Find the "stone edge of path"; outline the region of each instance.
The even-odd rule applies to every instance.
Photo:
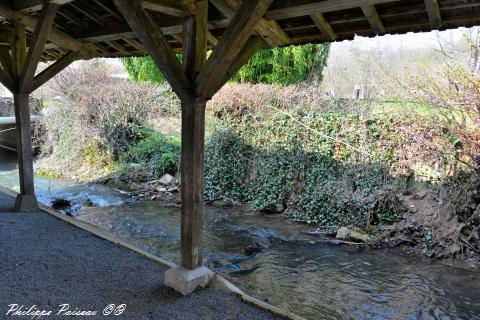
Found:
[[[88,232],[100,238],[118,245],[135,252],[168,268],[173,268],[178,266],[174,263],[153,255],[121,239],[99,227],[73,218],[59,212],[43,204],[39,204],[39,210],[40,210],[53,216],[78,228]],[[212,281],[212,287],[221,290],[233,293],[241,298],[245,302],[253,305],[259,308],[270,312],[283,318],[291,320],[305,320],[305,319],[288,311],[278,308],[263,301],[250,296],[221,276],[215,273],[215,275]],[[8,196],[15,198],[17,194],[16,192],[10,189],[0,186],[0,193],[4,193]]]

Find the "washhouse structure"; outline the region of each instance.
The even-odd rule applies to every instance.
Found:
[[[14,94],[20,181],[20,189],[15,206],[18,211],[28,211],[37,208],[34,186],[29,100],[30,94],[74,61],[99,57],[119,57],[151,55],[182,102],[182,187],[181,248],[182,266],[168,271],[165,280],[168,285],[184,293],[192,292],[197,286],[207,284],[212,272],[202,266],[202,254],[205,112],[207,102],[259,49],[309,43],[318,43],[353,39],[355,35],[372,37],[378,35],[428,31],[480,25],[480,0],[72,0],[0,0],[0,82]],[[53,62],[44,71],[37,73],[38,62]],[[177,53],[182,53],[180,62]]]

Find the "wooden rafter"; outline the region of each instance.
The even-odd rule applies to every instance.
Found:
[[[319,30],[331,41],[335,41],[337,39],[337,35],[336,34],[322,13],[311,14],[310,16]]]
[[[191,84],[183,72],[180,63],[172,50],[161,29],[154,17],[145,10],[139,2],[130,0],[114,0],[115,4],[139,39],[142,44],[150,53],[156,64],[162,71],[176,93],[180,97],[184,97],[186,91],[191,91]]]
[[[33,92],[68,66],[73,62],[81,57],[77,52],[71,52],[61,58],[34,77],[33,81],[27,91],[29,92]]]
[[[3,47],[1,48],[0,49],[0,63],[5,71],[9,74],[13,74],[13,67],[12,62],[13,64],[12,58],[10,54],[10,48],[8,47]]]
[[[5,71],[2,67],[2,69],[0,69],[0,81],[8,90],[12,92],[15,90],[16,84],[14,79],[9,72]]]
[[[441,27],[442,25],[442,18],[440,8],[438,2],[438,0],[424,0],[426,9],[429,17],[430,22],[432,26],[432,27],[437,29]]]
[[[96,52],[96,48],[91,44],[86,44],[76,40],[72,37],[67,34],[52,27],[49,34],[48,40],[56,44],[61,47],[65,48],[71,51],[79,52],[83,55],[88,57],[95,56]],[[30,15],[17,12],[9,8],[3,4],[0,4],[0,15],[8,19],[13,20],[20,20],[30,32],[34,32],[37,24],[38,23],[38,19]]]
[[[254,31],[258,23],[270,6],[273,0],[252,0],[244,2],[231,21],[229,26],[198,77],[197,89],[197,93],[204,98],[208,100],[215,92],[213,92],[216,79],[223,76],[228,70],[235,60],[237,56]]]
[[[106,42],[107,44],[118,52],[121,53],[126,53],[126,51],[124,47],[122,46],[117,42],[113,40],[111,41]]]
[[[290,38],[280,26],[274,21],[268,21],[262,18],[258,22],[255,30],[264,40],[270,47],[275,47],[287,45],[291,42]],[[210,0],[211,3],[224,15],[229,19],[233,18],[234,14],[240,8],[242,1],[238,0]]]
[[[265,16],[266,19],[278,20],[310,15],[314,13],[323,13],[361,7],[364,4],[373,5],[385,3],[397,2],[400,0],[366,0],[362,1],[356,0],[325,0],[325,1],[309,3],[308,4],[296,5],[289,6],[284,8],[280,8],[269,11]]]
[[[147,51],[143,47],[136,39],[132,38],[128,38],[124,40],[134,48],[141,52],[147,53],[145,52]]]
[[[143,7],[146,9],[163,13],[169,15],[179,17],[191,16],[190,9],[181,2],[183,1],[173,0],[143,0]]]
[[[374,5],[369,4],[365,4],[361,6],[362,10],[369,23],[372,28],[377,34],[381,34],[385,33],[385,28],[383,23]]]

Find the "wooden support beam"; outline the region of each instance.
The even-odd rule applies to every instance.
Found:
[[[232,65],[224,76],[224,77],[218,79],[217,83],[213,86],[212,90],[208,93],[213,96],[217,92],[234,76],[235,76],[242,67],[249,62],[252,57],[260,50],[268,47],[262,38],[258,37],[251,37],[245,45],[241,52],[240,52]]]
[[[14,99],[16,123],[17,144],[17,148],[19,171],[20,193],[17,197],[15,203],[15,209],[18,211],[29,211],[37,209],[37,201],[35,196],[34,185],[33,157],[31,135],[29,100],[29,93],[14,93]]]
[[[151,54],[153,59],[171,85],[176,94],[182,99],[186,96],[186,92],[192,91],[192,85],[183,72],[180,64],[164,35],[158,23],[152,15],[146,12],[138,1],[126,0],[114,0],[115,4],[139,39],[147,51]]]
[[[29,95],[25,93],[15,93],[14,96],[15,110],[15,114],[17,122],[17,149],[19,153],[20,189],[20,194],[32,195],[34,194],[33,173],[33,162],[31,142],[30,114],[29,105]]]
[[[66,55],[58,60],[41,72],[36,76],[34,78],[31,85],[27,91],[31,93],[37,89],[45,83],[67,67],[73,62],[81,58],[79,54],[75,52],[71,52]]]
[[[17,82],[15,87],[15,91],[19,90],[18,89],[18,85],[19,77],[22,71],[24,66],[27,53],[26,34],[26,29],[24,25],[18,20],[14,20],[15,38],[15,43],[13,49],[12,56],[13,62],[12,60],[13,71],[12,76],[15,80]]]
[[[207,42],[213,47],[217,46],[219,41],[211,32],[208,32],[207,35]]]
[[[14,91],[16,87],[16,83],[14,79],[9,72],[8,72],[2,68],[1,70],[0,68],[0,81],[10,92],[14,92]]]
[[[15,41],[12,52],[12,72],[11,77],[14,81],[14,86],[10,89],[13,94],[14,98],[16,125],[17,143],[17,149],[19,168],[20,193],[17,197],[15,203],[15,209],[22,212],[37,209],[37,201],[35,196],[34,187],[33,157],[31,135],[29,100],[29,92],[21,91],[20,78],[23,72],[27,55],[26,36],[26,29],[21,20],[13,19],[15,37]]]
[[[4,71],[8,73],[10,77],[13,73],[13,68],[12,63],[13,63],[11,54],[10,53],[10,48],[8,47],[4,47],[0,48],[0,63],[2,66],[4,70]]]
[[[377,34],[381,34],[385,33],[385,28],[381,19],[374,5],[370,5],[366,4],[368,5],[362,5],[361,8],[369,23],[372,28]]]
[[[197,102],[182,100],[182,126],[181,169],[182,178],[181,183],[182,214],[181,221],[181,244],[182,266],[188,269],[194,269],[202,265],[203,233],[203,217],[204,167],[204,151],[205,129],[205,112],[206,104],[205,100]]]
[[[285,46],[291,42],[290,38],[278,24],[277,22],[273,21],[268,21],[262,18],[258,22],[255,30],[259,36],[261,36],[264,40],[270,47],[274,47]],[[225,16],[230,19],[234,16],[235,12],[238,11],[242,3],[242,0],[210,0],[211,3]]]
[[[401,0],[365,0],[362,2],[358,0],[327,0],[305,4],[294,6],[287,6],[283,8],[274,9],[266,13],[265,18],[273,20],[279,20],[293,18],[297,17],[306,16],[316,13],[322,13],[334,11],[338,11],[360,7],[363,4],[373,5],[378,4],[388,3],[400,1]]]
[[[442,18],[440,8],[438,2],[438,0],[424,0],[426,9],[429,17],[430,22],[433,28],[437,29],[441,27],[442,25]]]
[[[70,51],[74,51],[79,52],[83,55],[87,57],[95,56],[97,50],[93,44],[87,44],[76,40],[70,36],[63,32],[58,30],[55,28],[51,28],[48,39],[49,40],[57,45]],[[22,24],[25,25],[28,31],[33,32],[35,31],[38,19],[33,16],[15,11],[4,4],[0,4],[0,15],[10,20],[16,20],[21,21]]]
[[[181,240],[182,266],[188,269],[194,269],[202,266],[203,232],[203,219],[204,167],[205,114],[206,101],[198,98],[195,92],[191,91],[189,96],[182,100],[182,141],[181,172],[182,176],[181,183],[182,210],[181,223]],[[196,4],[195,15],[186,19],[184,24],[183,45],[183,71],[194,85],[198,73],[203,67],[206,60],[207,48],[208,0],[198,0]]]
[[[336,34],[322,13],[319,13],[315,14],[311,14],[310,16],[319,30],[331,41],[335,41],[337,39],[337,35]]]
[[[250,1],[244,1],[241,7],[237,12],[231,21],[230,24],[205,66],[200,73],[197,80],[197,91],[198,95],[208,100],[218,78],[222,78],[233,63],[241,50],[252,34],[258,22],[263,16],[270,6],[273,0],[252,0]]]
[[[59,5],[49,2],[43,7],[40,17],[35,29],[26,60],[25,65],[19,78],[19,91],[24,92],[28,86],[30,86],[36,70],[51,28],[54,22]]]
[[[196,0],[195,19],[195,41],[194,45],[195,49],[195,63],[194,67],[195,73],[194,77],[190,79],[193,84],[196,80],[196,76],[204,66],[207,56],[208,29],[208,0]],[[187,47],[192,44],[185,43],[184,46]]]

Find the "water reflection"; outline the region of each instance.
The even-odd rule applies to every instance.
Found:
[[[126,201],[126,197],[118,192],[110,189],[106,187],[89,183],[85,184],[78,184],[72,181],[64,180],[51,180],[39,177],[35,177],[35,190],[38,200],[46,205],[50,205],[53,200],[58,198],[67,199],[73,204],[71,210],[75,211],[87,202],[91,205],[100,207],[114,205],[121,205]],[[19,191],[19,183],[18,166],[15,153],[0,149],[0,185],[4,187]]]
[[[381,250],[371,250],[360,247],[340,247],[287,240],[279,233],[264,230],[266,223],[261,222],[262,218],[245,216],[241,217],[227,217],[219,210],[208,208],[205,224],[205,264],[224,275],[244,290],[275,305],[291,311],[310,319],[480,319],[480,301],[478,294],[480,287],[480,274],[473,270],[463,270],[441,265],[430,260]],[[148,202],[107,208],[89,208],[81,211],[81,219],[98,225],[134,243],[145,250],[178,263],[180,246],[179,231],[179,208],[162,208],[158,203]],[[267,249],[251,259],[243,255],[243,249],[253,242],[259,242]]]
[[[359,247],[341,247],[291,240],[292,226],[276,225],[266,218],[235,214],[207,207],[204,232],[204,247],[205,264],[223,275],[250,294],[310,319],[480,319],[480,273],[474,270],[462,270],[444,266],[427,259],[401,255],[390,251],[370,250]],[[126,203],[123,195],[104,187],[90,184],[79,185],[66,181],[50,181],[46,179],[36,178],[36,191],[41,201],[47,203],[56,197],[67,198],[75,204],[90,199],[94,206],[80,209],[78,218],[101,227],[133,243],[148,252],[178,263],[180,255],[180,226],[179,209],[174,207],[162,207],[158,202]],[[18,189],[18,175],[14,154],[0,152],[0,185]],[[260,244],[265,250],[253,257],[243,255],[245,247],[256,242]]]

